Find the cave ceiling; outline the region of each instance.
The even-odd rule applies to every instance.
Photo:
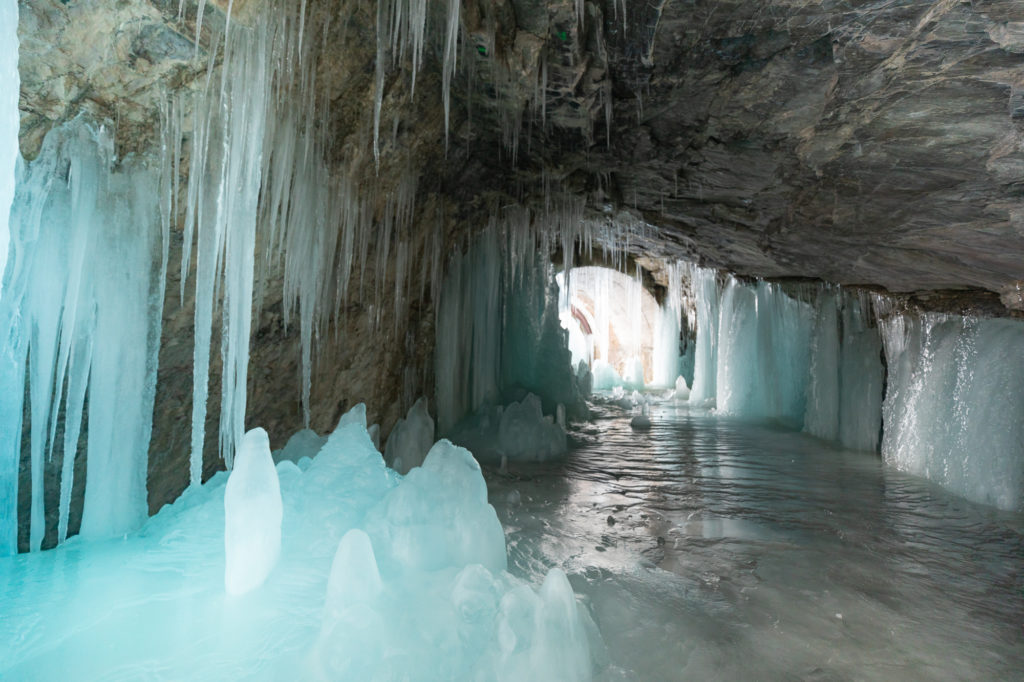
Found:
[[[462,0],[460,61],[452,85],[451,141],[445,146],[439,97],[440,55],[428,51],[413,99],[399,71],[388,77],[383,116],[387,137],[382,164],[413,166],[422,174],[421,187],[447,195],[469,215],[487,197],[530,204],[544,201],[551,188],[583,197],[593,213],[625,211],[653,227],[644,249],[669,257],[685,257],[750,276],[818,279],[903,292],[952,289],[984,290],[1000,296],[1008,308],[1024,309],[1024,7],[1020,0],[966,1],[645,0],[499,0]],[[22,148],[29,157],[48,127],[82,107],[116,119],[131,139],[142,139],[153,120],[156,90],[183,85],[204,71],[191,43],[196,23],[171,0],[99,0],[91,2],[22,1]],[[375,12],[371,2],[311,0],[310,10],[330,19],[320,69],[338,164],[366,154],[368,110],[372,119]],[[223,22],[222,3],[209,3],[206,32]],[[443,22],[445,2],[430,3],[430,26]],[[102,47],[83,39],[106,32],[114,37]],[[237,3],[241,22],[260,2]]]

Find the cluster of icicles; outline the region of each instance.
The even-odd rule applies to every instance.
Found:
[[[0,248],[10,242],[0,312],[0,555],[16,552],[18,483],[23,415],[29,415],[31,488],[30,550],[40,549],[45,535],[44,468],[55,453],[62,456],[57,541],[66,539],[79,439],[86,432],[88,472],[81,530],[86,536],[111,536],[137,527],[146,517],[146,476],[172,230],[182,221],[181,299],[195,282],[195,321],[190,482],[201,483],[213,331],[219,312],[222,367],[218,448],[228,467],[245,426],[247,373],[254,309],[258,317],[268,281],[283,272],[284,322],[300,330],[303,413],[308,427],[311,379],[316,344],[343,313],[350,295],[365,301],[375,329],[380,329],[385,305],[393,305],[396,335],[414,299],[438,295],[447,247],[443,205],[432,218],[417,209],[417,176],[408,171],[389,192],[359,181],[365,172],[362,150],[339,172],[326,166],[329,105],[316,81],[318,60],[327,38],[327,24],[314,23],[308,4],[272,0],[244,26],[228,18],[204,54],[198,47],[205,3],[198,4],[196,59],[206,54],[207,70],[196,93],[169,95],[162,110],[159,157],[117,158],[110,129],[81,117],[49,133],[38,158],[30,164],[18,160],[18,179],[0,175],[0,199],[14,194],[10,230],[0,223]],[[372,132],[367,127],[365,145],[379,163],[379,124],[386,72],[411,60],[410,90],[428,45],[441,53],[446,133],[460,29],[459,0],[448,0],[443,19],[428,16],[426,0],[379,0],[377,22],[377,83]],[[509,225],[512,253],[526,253],[557,242],[570,255],[575,245],[618,244],[623,249],[642,224],[583,220],[583,203],[551,192],[544,211],[500,218]],[[13,171],[17,150],[17,98],[1,113],[14,121],[0,128],[0,145]],[[16,40],[4,41],[3,92],[18,92]],[[4,0],[0,28],[12,35],[17,25],[17,7]],[[186,187],[179,187],[185,157],[189,159]]]

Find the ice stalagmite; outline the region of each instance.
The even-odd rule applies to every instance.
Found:
[[[399,419],[388,439],[385,452],[385,460],[399,473],[405,474],[414,467],[420,466],[434,442],[434,422],[428,412],[425,398],[420,398],[413,405],[404,419]]]
[[[226,485],[224,496],[225,522],[225,588],[229,594],[240,594],[250,591],[263,583],[277,562],[280,552],[283,509],[280,485],[269,447],[269,439],[263,428],[256,428],[245,434],[240,443],[233,469]]]
[[[15,168],[18,157],[18,135],[19,127],[18,104],[20,78],[17,67],[19,43],[17,34],[18,18],[18,5],[16,0],[0,0],[0,91],[0,311],[4,295],[5,266],[7,262],[10,238],[9,215],[15,189]],[[14,439],[20,440],[20,427],[16,431],[0,434],[0,556],[16,553],[17,545],[17,491],[18,457]],[[0,389],[6,389],[11,379],[20,374],[5,342],[0,340]],[[21,396],[8,395],[0,396],[0,414],[7,413],[15,399],[20,406]],[[0,316],[0,330],[6,325]]]

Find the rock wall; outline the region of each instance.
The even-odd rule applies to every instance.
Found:
[[[206,75],[211,37],[224,28],[225,16],[214,2],[206,6],[198,46],[194,43],[196,3],[184,3],[181,21],[176,1],[59,2],[21,2],[22,153],[33,159],[47,130],[81,114],[113,128],[118,155],[159,153],[160,108],[169,95],[193,92]],[[348,407],[365,401],[369,423],[379,423],[384,437],[419,395],[432,395],[434,320],[431,254],[457,231],[453,210],[443,195],[439,172],[420,178],[413,222],[404,237],[408,242],[407,304],[401,312],[392,304],[396,273],[391,264],[376,269],[377,247],[370,243],[367,267],[354,270],[348,296],[322,336],[314,341],[310,427],[328,433]],[[334,130],[331,151],[337,172],[345,172],[369,198],[369,210],[379,216],[410,163],[429,171],[444,154],[439,144],[441,100],[436,88],[427,95],[430,75],[414,103],[400,81],[393,84],[382,108],[387,118],[420,116],[421,127],[387,126],[379,172],[368,148],[373,108],[373,42],[364,36],[370,9],[360,5],[348,24],[336,21],[320,39],[338,48],[322,56],[318,66],[332,114],[324,118]],[[193,263],[181,297],[184,208],[172,224],[148,478],[149,513],[176,498],[188,484],[192,409],[195,267]],[[300,337],[297,318],[284,325],[284,266],[272,260],[259,283],[264,293],[253,324],[245,425],[267,429],[273,448],[283,447],[289,435],[303,427]],[[221,365],[219,308],[214,316],[203,478],[225,467],[217,452]],[[45,480],[47,531],[44,547],[55,543],[61,457],[59,451],[46,463]],[[19,489],[20,546],[27,549],[29,493],[28,439],[30,414],[26,410]],[[77,532],[87,471],[84,428],[76,461],[70,531]],[[191,112],[186,112],[179,203],[184,207],[192,138]],[[242,22],[258,3],[249,2],[233,19]],[[356,74],[351,78],[332,77],[332,72]],[[57,442],[63,438],[63,422],[58,424]],[[256,245],[261,258],[270,246]],[[310,12],[324,10],[311,2]]]
[[[441,230],[444,254],[460,246],[497,206],[520,204],[544,210],[560,197],[581,198],[589,215],[647,222],[647,233],[630,244],[635,256],[685,257],[751,277],[818,279],[905,293],[916,306],[1001,313],[1024,308],[1024,5],[1015,0],[899,0],[883,3],[693,0],[628,3],[611,0],[461,0],[458,66],[452,78],[450,135],[445,135],[442,38],[447,3],[428,3],[427,44],[413,97],[408,53],[377,70],[377,4],[355,0],[309,0],[311,35],[321,46],[316,71],[328,162],[382,206],[409,170],[418,172],[417,215],[409,252],[425,257],[427,238]],[[162,104],[170,94],[193,91],[210,66],[210,50],[227,22],[227,3],[166,0],[21,0],[22,153],[31,160],[49,128],[82,113],[113,128],[119,157],[155,151]],[[391,306],[352,295],[320,344],[313,382],[313,427],[326,431],[343,408],[362,399],[386,431],[417,394],[431,392],[433,302],[426,296],[395,327]],[[172,243],[150,470],[150,511],[173,498],[185,484],[191,402],[192,294],[179,301],[180,219]],[[280,272],[270,272],[261,316],[254,320],[247,423],[266,426],[275,448],[300,425],[298,331],[284,328]],[[206,476],[220,464],[213,449],[219,368],[211,376]],[[231,21],[245,23],[257,14],[265,0],[233,1]],[[374,102],[380,80],[378,159],[374,155]]]

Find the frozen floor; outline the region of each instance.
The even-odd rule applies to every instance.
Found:
[[[0,560],[0,680],[54,680],[479,680],[547,682],[584,681],[593,669],[598,680],[1024,680],[1024,516],[975,506],[915,478],[884,469],[875,455],[839,451],[804,435],[721,419],[665,404],[653,408],[650,431],[634,432],[621,408],[602,408],[580,447],[562,464],[514,465],[510,473],[486,470],[487,485],[467,453],[447,446],[404,479],[386,468],[360,419],[338,428],[315,459],[277,464],[284,509],[280,560],[261,587],[237,598],[224,595],[224,473],[165,508],[135,534],[104,542],[70,541],[60,549]],[[371,542],[344,542],[359,528]],[[500,519],[509,548],[506,568]]]
[[[592,675],[591,650],[600,651],[600,640],[587,613],[578,605],[565,574],[556,568],[536,583],[526,584],[507,573],[504,537],[478,465],[469,453],[442,440],[404,479],[386,468],[366,429],[361,405],[345,416],[314,459],[276,465],[283,515],[258,513],[273,506],[271,488],[260,482],[259,461],[271,459],[263,431],[250,432],[231,479],[223,472],[160,511],[137,532],[105,542],[85,542],[76,537],[55,550],[0,560],[0,679],[4,682],[182,680],[310,680],[393,681],[582,682]],[[225,499],[233,551],[225,594]],[[280,528],[280,560],[272,563],[274,526]],[[265,581],[250,570],[271,567]]]
[[[968,680],[1024,679],[1024,515],[1000,512],[958,499],[923,480],[884,468],[876,456],[838,450],[804,434],[739,423],[664,404],[653,409],[651,431],[633,432],[626,411],[600,407],[588,441],[563,465],[514,466],[508,476],[487,470],[490,497],[507,532],[510,572],[533,583],[553,564],[565,569],[575,590],[590,605],[613,662],[602,679],[671,680]]]

